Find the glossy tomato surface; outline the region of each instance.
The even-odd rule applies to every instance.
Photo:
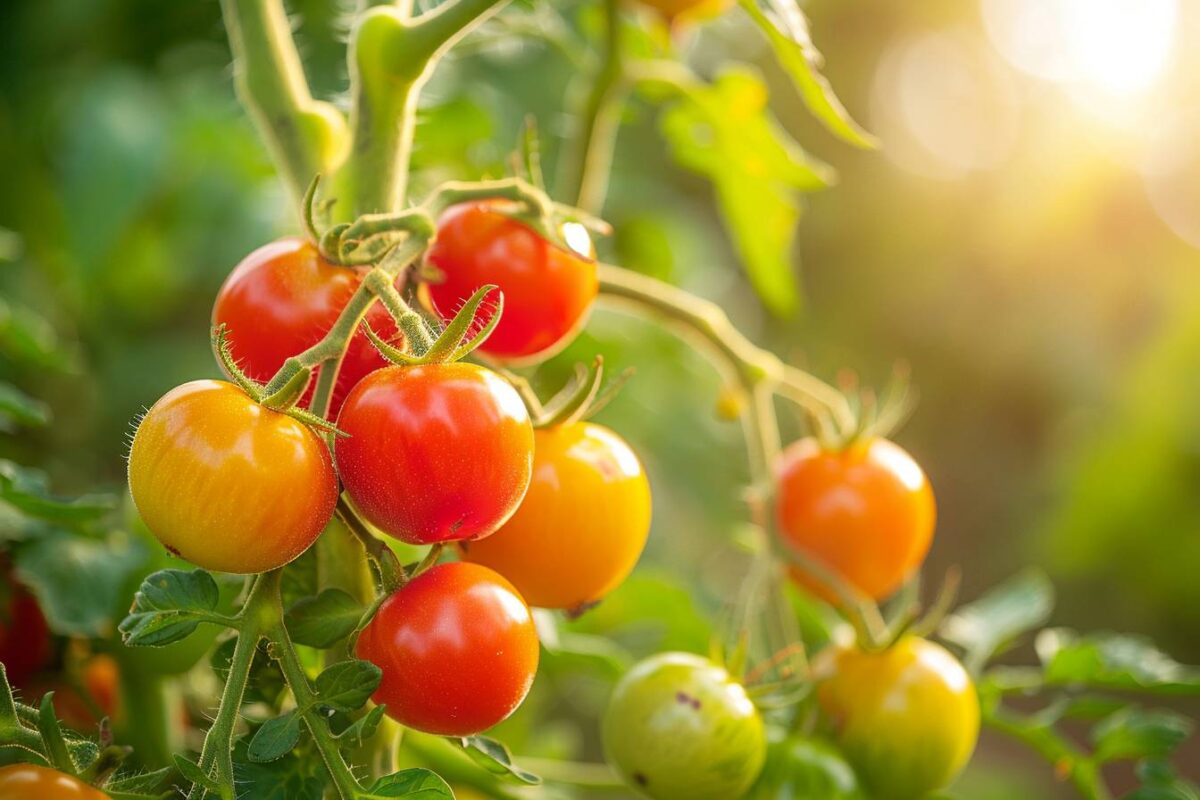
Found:
[[[656,11],[664,18],[669,21],[678,19],[701,20],[716,16],[726,10],[733,5],[733,0],[638,0],[639,4]]]
[[[812,438],[794,443],[784,452],[777,473],[777,524],[785,543],[814,557],[872,598],[880,599],[897,590],[922,563],[930,547],[937,513],[933,493],[922,469],[904,450],[886,439],[875,438],[840,451],[825,450]],[[829,589],[794,571],[795,577],[827,599],[834,598]]]
[[[395,538],[416,544],[476,539],[492,534],[514,513],[530,482],[534,435],[528,413],[517,392],[496,373],[475,365],[460,362],[412,367],[393,367],[372,373],[351,392],[338,419],[338,428],[349,435],[336,440],[335,455],[338,471],[355,506],[374,525]]]
[[[22,685],[35,673],[43,668],[50,662],[53,652],[51,635],[45,619],[35,598],[25,587],[14,580],[10,570],[3,566],[0,570],[0,662],[4,665],[10,684]]]
[[[823,652],[814,665],[819,707],[837,743],[855,767],[861,779],[876,800],[913,800],[948,785],[969,761],[979,735],[980,711],[975,685],[962,665],[939,644],[908,636],[886,651],[869,653],[855,648],[832,647]]]
[[[494,535],[463,547],[468,560],[493,568],[512,581],[531,605],[548,608],[577,609],[602,598],[629,576],[643,549],[649,532],[651,516],[650,486],[639,460],[627,443],[611,430],[593,423],[579,422],[535,431],[533,475],[528,491],[513,517]]]
[[[16,764],[0,768],[0,800],[108,800],[109,796],[100,790],[74,777],[50,768],[29,764]]]
[[[328,449],[317,435],[297,420],[257,404],[239,388],[226,382],[203,380],[186,383],[168,392],[147,412],[134,437],[129,460],[129,484],[133,500],[145,524],[168,549],[204,569],[240,573],[261,573],[288,563],[311,545],[332,515],[338,492]]]
[[[479,565],[458,562],[437,565],[422,573],[387,598],[357,641],[357,655],[381,667],[383,679],[373,699],[401,724],[425,732],[449,736],[467,736],[483,731],[509,716],[521,704],[534,680],[539,658],[539,645],[530,610],[514,587],[499,574]]]
[[[315,246],[304,239],[288,238],[267,244],[251,253],[232,271],[219,291],[213,310],[213,325],[225,323],[233,357],[250,378],[265,384],[290,356],[296,355],[317,342],[330,329],[366,274],[367,269],[341,267],[323,259]],[[350,340],[331,401],[330,416],[335,417],[348,391],[368,373],[388,365],[360,328]],[[395,323],[383,307],[375,303],[364,320],[380,336],[390,341],[398,335]],[[308,407],[316,381],[318,369],[301,404]]]
[[[766,745],[764,722],[744,689],[724,669],[699,656],[686,653],[662,653],[639,662],[617,684],[603,719],[603,738],[606,757],[630,787],[655,800],[728,800],[739,797],[752,785],[764,764]]]
[[[525,361],[548,357],[567,343],[583,324],[599,289],[594,254],[585,230],[575,223],[563,236],[575,249],[569,252],[551,244],[528,227],[500,212],[494,205],[484,202],[454,206],[440,220],[437,237],[428,254],[428,261],[444,274],[444,282],[425,284],[434,309],[448,320],[481,285],[494,284],[503,292],[504,310],[496,328],[478,350],[504,361]]]

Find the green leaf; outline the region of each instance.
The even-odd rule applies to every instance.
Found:
[[[1180,664],[1158,649],[1150,642],[1138,637],[1118,634],[1099,634],[1081,636],[1067,629],[1058,628],[1043,631],[1036,640],[1036,648],[1044,666],[1046,682],[1053,685],[1084,685],[1101,688],[1162,694],[1200,694],[1200,669]]]
[[[739,0],[740,4],[764,33],[782,67],[787,71],[809,111],[834,134],[846,142],[861,148],[875,148],[879,142],[852,119],[821,72],[823,57],[813,44],[806,17],[794,0],[770,0],[776,19],[767,15],[756,0]]]
[[[991,656],[1019,636],[1042,625],[1049,617],[1054,605],[1053,586],[1045,575],[1035,569],[1022,573],[996,587],[975,601],[961,606],[943,621],[939,633],[944,639],[963,648],[968,666],[975,670],[983,666]]]
[[[329,588],[314,597],[305,597],[293,604],[286,614],[286,625],[293,642],[321,649],[327,648],[354,631],[365,609],[358,601],[346,592],[339,589]]]
[[[1096,725],[1091,734],[1095,747],[1094,759],[1100,763],[1116,760],[1131,760],[1168,756],[1191,735],[1193,724],[1188,718],[1170,711],[1126,708],[1111,715]]]
[[[72,760],[67,748],[67,744],[54,710],[53,701],[54,692],[48,692],[43,697],[39,708],[38,729],[51,761],[58,769],[73,773],[78,766]]]
[[[381,722],[385,712],[385,706],[379,705],[374,707],[365,715],[359,718],[338,733],[335,737],[343,747],[352,748],[360,747],[375,734]]]
[[[340,711],[349,712],[363,706],[378,687],[382,677],[382,670],[371,662],[355,659],[336,663],[324,670],[317,678],[314,685],[319,702]]]
[[[247,743],[244,737],[234,747],[234,764],[235,784],[239,787],[253,787],[253,792],[239,792],[238,796],[247,800],[252,796],[254,800],[322,800],[328,780],[328,775],[319,756],[302,746],[298,751],[268,763],[254,763],[247,760]]]
[[[1138,764],[1136,771],[1137,779],[1143,786],[1126,796],[1122,800],[1200,800],[1200,789],[1191,782],[1179,778],[1171,764],[1165,760],[1149,759]]]
[[[219,602],[219,589],[212,575],[199,569],[190,572],[169,569],[154,572],[145,579],[135,596],[130,613],[119,625],[125,644],[132,646],[160,646],[182,639],[191,634],[202,621],[211,620]]]
[[[494,739],[478,735],[451,740],[457,742],[474,761],[492,773],[503,776],[527,785],[538,785],[542,782],[540,777],[516,766],[513,762],[511,753],[505,745]]]
[[[26,308],[12,305],[0,298],[0,353],[9,363],[26,367],[63,371],[72,367],[74,359],[63,350],[50,323],[41,316]]]
[[[162,786],[171,775],[173,771],[169,766],[161,769],[149,772],[134,773],[123,775],[110,779],[104,786],[104,791],[109,794],[122,793],[144,796],[158,796],[155,790]]]
[[[50,419],[49,407],[41,401],[26,394],[15,386],[6,382],[0,382],[0,423],[6,418],[13,423],[29,427],[37,427],[46,425]]]
[[[294,710],[274,718],[269,719],[256,731],[247,748],[247,757],[251,762],[262,763],[276,760],[293,750],[299,741],[300,735],[300,717]]]
[[[174,762],[182,777],[187,781],[219,794],[220,784],[202,770],[199,765],[181,754],[173,754]]]
[[[113,625],[112,610],[120,605],[122,587],[128,575],[144,559],[144,551],[140,546],[118,533],[99,540],[52,529],[48,530],[15,551],[16,574],[20,581],[31,589],[53,630],[59,634],[92,637],[111,636]]]
[[[795,310],[799,297],[791,258],[795,229],[802,212],[798,193],[824,188],[832,178],[832,171],[811,159],[774,121],[767,108],[767,89],[761,78],[744,68],[723,73],[713,85],[688,83],[675,103],[662,115],[661,128],[677,163],[707,177],[715,187],[720,213],[750,280],[763,302],[776,314],[785,315]]]
[[[56,498],[49,493],[46,476],[41,471],[19,465],[8,460],[0,460],[0,499],[27,515],[52,522],[67,523],[80,523],[94,520],[107,514],[118,505],[114,495],[87,495],[71,499]]]
[[[448,784],[437,774],[427,769],[413,768],[379,778],[365,793],[359,795],[360,800],[375,800],[379,798],[413,798],[417,800],[454,800],[454,794]]]

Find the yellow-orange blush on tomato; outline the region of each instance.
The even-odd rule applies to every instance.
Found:
[[[529,489],[515,514],[493,536],[470,543],[463,548],[467,560],[490,567],[510,580],[531,605],[544,608],[579,609],[599,600],[619,585],[632,571],[646,543],[651,519],[650,485],[639,460],[627,443],[611,430],[592,423],[578,422],[535,430],[533,474]]]
[[[46,767],[25,763],[0,767],[0,800],[109,800],[109,795],[71,775]]]

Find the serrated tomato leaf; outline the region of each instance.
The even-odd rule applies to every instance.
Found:
[[[1093,727],[1091,737],[1095,745],[1094,759],[1099,763],[1117,760],[1135,760],[1147,758],[1159,758],[1168,756],[1190,736],[1194,726],[1188,718],[1170,711],[1126,708],[1112,714]]]
[[[967,665],[973,669],[981,668],[990,657],[1017,637],[1044,624],[1053,610],[1054,600],[1053,586],[1044,574],[1035,570],[1028,570],[1006,581],[972,602],[963,605],[945,619],[938,630],[942,638],[963,648]]]
[[[317,678],[314,685],[318,701],[322,704],[340,711],[349,712],[363,706],[378,687],[382,677],[382,670],[372,662],[356,659],[336,663],[324,670]]]
[[[203,621],[213,621],[220,597],[218,587],[212,575],[201,569],[189,571],[169,569],[155,572],[146,577],[135,596],[130,612],[119,626],[125,643],[131,646],[160,646],[185,638]]]
[[[538,785],[542,782],[540,777],[517,766],[513,761],[511,753],[503,743],[488,737],[476,735],[454,739],[476,763],[493,773],[527,785]]]
[[[300,717],[294,710],[268,720],[255,732],[247,747],[247,757],[250,762],[260,763],[275,761],[293,750],[299,741],[300,735]]]
[[[48,406],[40,400],[30,396],[15,386],[7,382],[0,381],[0,426],[6,422],[13,424],[29,427],[40,427],[46,425],[50,419],[50,411]]]
[[[1043,664],[1046,683],[1053,685],[1084,685],[1098,688],[1144,692],[1156,694],[1200,694],[1200,669],[1181,664],[1164,653],[1147,640],[1134,636],[1106,633],[1081,636],[1067,629],[1056,628],[1042,631],[1035,642],[1036,649]]]
[[[361,746],[375,734],[381,722],[385,712],[385,707],[381,705],[374,707],[365,715],[358,718],[334,736],[343,747],[356,748]]]
[[[286,615],[286,624],[292,640],[299,644],[324,649],[350,634],[354,630],[362,616],[364,608],[357,600],[343,590],[330,588],[317,595],[302,598],[292,605]]]
[[[115,495],[100,494],[86,495],[75,498],[62,498],[54,496],[49,490],[47,477],[39,470],[22,466],[7,460],[0,460],[0,498],[24,514],[51,522],[69,524],[93,521],[111,512],[118,505]]]
[[[197,763],[180,754],[174,754],[173,760],[182,777],[189,782],[203,787],[218,794],[220,790],[219,783],[203,771]]]
[[[360,800],[373,800],[387,798],[411,798],[415,800],[453,800],[454,793],[444,779],[432,771],[422,768],[411,768],[378,779],[366,792],[359,795]]]

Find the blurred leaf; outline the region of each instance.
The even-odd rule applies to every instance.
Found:
[[[39,470],[28,468],[6,460],[0,460],[0,499],[27,515],[48,521],[64,523],[77,523],[90,521],[105,515],[116,507],[117,501],[113,495],[87,495],[72,499],[61,499],[50,495],[46,475]]]
[[[268,763],[254,763],[249,761],[247,755],[248,742],[243,737],[234,748],[234,765],[235,783],[239,786],[253,786],[253,800],[322,800],[328,777],[320,758],[315,753],[302,751],[291,753]]]
[[[999,650],[1018,636],[1043,624],[1049,617],[1054,605],[1054,590],[1049,580],[1041,571],[1031,570],[1020,574],[993,589],[973,602],[961,606],[943,621],[939,633],[945,639],[963,648],[967,664],[977,671]]]
[[[169,569],[154,572],[144,580],[135,596],[131,611],[119,626],[125,644],[131,646],[154,646],[163,645],[185,638],[203,621],[211,618],[220,600],[219,589],[211,574],[199,568],[190,572]]]
[[[365,715],[360,717],[334,736],[341,746],[351,748],[361,747],[367,739],[371,738],[377,730],[386,710],[384,706],[376,705]]]
[[[73,360],[62,348],[50,323],[29,309],[11,305],[0,297],[0,353],[12,364],[28,368],[52,369],[61,371],[73,367]]]
[[[1081,636],[1067,629],[1058,628],[1043,631],[1036,640],[1036,648],[1044,666],[1046,682],[1055,685],[1078,685],[1163,694],[1200,694],[1200,670],[1176,662],[1149,642],[1138,637],[1115,634],[1097,634]]]
[[[1170,711],[1126,708],[1111,715],[1093,727],[1091,737],[1095,745],[1094,759],[1100,763],[1116,760],[1134,760],[1146,758],[1168,756],[1190,736],[1193,729],[1192,721],[1181,715]]]
[[[642,571],[634,574],[597,606],[575,620],[558,625],[559,635],[564,636],[574,633],[585,633],[604,637],[639,654],[669,650],[680,650],[690,652],[705,652],[712,636],[711,621],[697,608],[690,592],[671,576]]]
[[[364,793],[359,795],[360,800],[369,800],[405,797],[420,800],[454,800],[454,794],[448,784],[437,774],[427,769],[412,768],[380,778]]]
[[[248,745],[246,754],[249,761],[257,763],[271,762],[284,756],[296,746],[300,737],[300,719],[298,713],[294,710],[265,721],[254,734]]]
[[[475,762],[492,773],[529,785],[541,785],[541,778],[515,765],[510,752],[504,744],[492,738],[476,735],[455,740]]]
[[[293,604],[286,614],[286,623],[289,634],[296,643],[322,649],[327,648],[348,635],[354,630],[362,616],[364,609],[361,604],[346,592],[339,589],[329,588],[314,597],[305,597]]]
[[[115,534],[103,539],[86,538],[55,530],[49,530],[15,551],[16,575],[34,594],[52,629],[59,634],[102,638],[112,633],[112,609],[118,604],[121,588],[126,576],[139,564],[144,555],[141,548]]]
[[[1150,759],[1140,763],[1136,770],[1137,779],[1142,783],[1142,787],[1124,796],[1123,800],[1200,800],[1200,789],[1190,782],[1179,778],[1172,766],[1165,760]]]
[[[363,706],[378,687],[382,677],[382,670],[376,665],[367,661],[354,659],[336,663],[324,670],[315,680],[315,689],[320,703],[342,711],[352,711]]]
[[[780,316],[792,312],[799,301],[791,255],[795,228],[802,212],[797,192],[824,188],[832,178],[829,168],[812,161],[769,115],[767,108],[767,89],[760,77],[744,69],[726,71],[711,85],[688,83],[677,101],[664,112],[660,125],[675,159],[683,166],[705,176],[714,184],[722,217],[754,287],[766,305]]]
[[[159,796],[155,790],[162,786],[174,771],[170,768],[166,767],[155,771],[126,774],[111,779],[104,785],[104,791],[111,795],[122,794],[139,796]]]
[[[833,133],[847,143],[863,148],[875,148],[879,142],[852,119],[821,72],[824,58],[812,42],[807,19],[795,0],[768,0],[776,19],[771,18],[760,6],[758,0],[738,0],[766,36],[780,63],[788,73],[809,110]]]
[[[0,382],[0,424],[7,417],[11,422],[28,427],[44,426],[50,419],[49,407],[41,401],[26,394],[15,386],[6,382]]]

